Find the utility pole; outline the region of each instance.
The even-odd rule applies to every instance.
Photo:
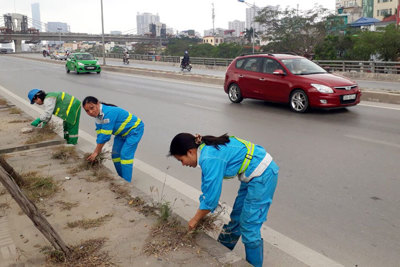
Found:
[[[212,16],[213,30],[213,36],[215,36],[215,26],[214,28],[215,18],[214,7],[214,3],[212,3]]]
[[[102,30],[102,40],[103,50],[102,48],[103,52],[103,65],[106,65],[105,53],[105,49],[104,32],[104,27],[103,10],[103,0],[101,0],[101,14]]]

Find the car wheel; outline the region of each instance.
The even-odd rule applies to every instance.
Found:
[[[101,71],[98,71],[97,74],[100,74]]]
[[[66,65],[65,69],[66,67],[66,73],[70,73],[70,71],[68,67]]]
[[[309,103],[307,94],[302,90],[298,89],[293,91],[290,97],[290,105],[292,110],[296,112],[302,113],[306,112],[309,107]]]
[[[234,83],[230,85],[228,89],[228,96],[231,102],[236,103],[240,103],[243,99],[242,94],[241,96],[241,91],[238,85]]]

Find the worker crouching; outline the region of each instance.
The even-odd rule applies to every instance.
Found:
[[[96,141],[97,145],[94,151],[86,160],[94,161],[96,157],[101,151],[106,142],[110,140],[112,135],[115,135],[112,151],[112,160],[119,176],[131,183],[134,157],[135,153],[144,131],[144,124],[140,118],[121,108],[114,105],[98,101],[98,99],[92,96],[88,96],[83,101],[82,105],[88,115],[95,118],[95,121],[97,137]]]
[[[30,125],[37,127],[44,127],[50,120],[53,114],[63,120],[64,139],[68,142],[66,143],[76,145],[78,140],[79,125],[81,108],[81,102],[76,98],[64,92],[53,92],[45,93],[45,91],[38,89],[33,89],[28,92],[28,97],[32,105],[33,104],[44,105],[44,113],[40,115],[40,117],[34,120]]]

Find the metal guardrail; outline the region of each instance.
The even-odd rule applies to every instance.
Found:
[[[315,60],[313,61],[328,71],[351,72],[380,73],[395,74],[400,74],[400,62],[384,61],[351,61],[329,60]],[[233,59],[225,58],[212,58],[190,57],[191,64],[205,65],[210,66],[227,66],[231,63]],[[167,62],[180,63],[181,57],[177,56],[148,55],[147,55],[131,54],[130,58],[135,60],[154,61]],[[109,53],[106,57],[118,58],[122,58],[122,54],[114,53]],[[99,54],[95,56],[101,57],[102,55]]]
[[[400,74],[400,62],[386,61],[352,61],[330,60],[315,60],[313,61],[325,69],[332,72],[336,71],[343,72],[377,73],[392,74]],[[162,62],[180,63],[182,57],[176,56],[150,55],[130,54],[130,59],[147,61]],[[233,59],[225,58],[212,58],[190,57],[190,61],[192,64],[212,66],[227,66],[231,63]],[[106,57],[113,58],[122,58],[123,54],[121,53],[107,53]],[[93,53],[95,57],[99,58],[103,56],[101,53]]]

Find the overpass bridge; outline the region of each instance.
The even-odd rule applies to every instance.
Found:
[[[72,33],[65,33],[43,32],[38,32],[32,31],[27,33],[17,32],[0,32],[0,43],[6,43],[15,42],[16,53],[21,51],[21,44],[23,40],[28,43],[38,43],[41,41],[83,41],[102,41],[102,34]],[[132,42],[155,43],[163,43],[168,42],[166,38],[153,37],[136,35],[118,35],[104,34],[104,42]]]
[[[16,52],[21,52],[21,44],[23,40],[26,43],[38,43],[41,41],[62,41],[66,42],[71,41],[102,41],[102,34],[73,33],[69,32],[40,32],[36,28],[28,26],[30,21],[33,26],[33,20],[24,15],[14,13],[12,14],[4,14],[3,18],[0,17],[0,43],[7,43],[14,42]],[[133,42],[154,43],[167,42],[166,38],[155,37],[146,35],[145,36],[130,34],[118,35],[104,34],[104,42]]]

